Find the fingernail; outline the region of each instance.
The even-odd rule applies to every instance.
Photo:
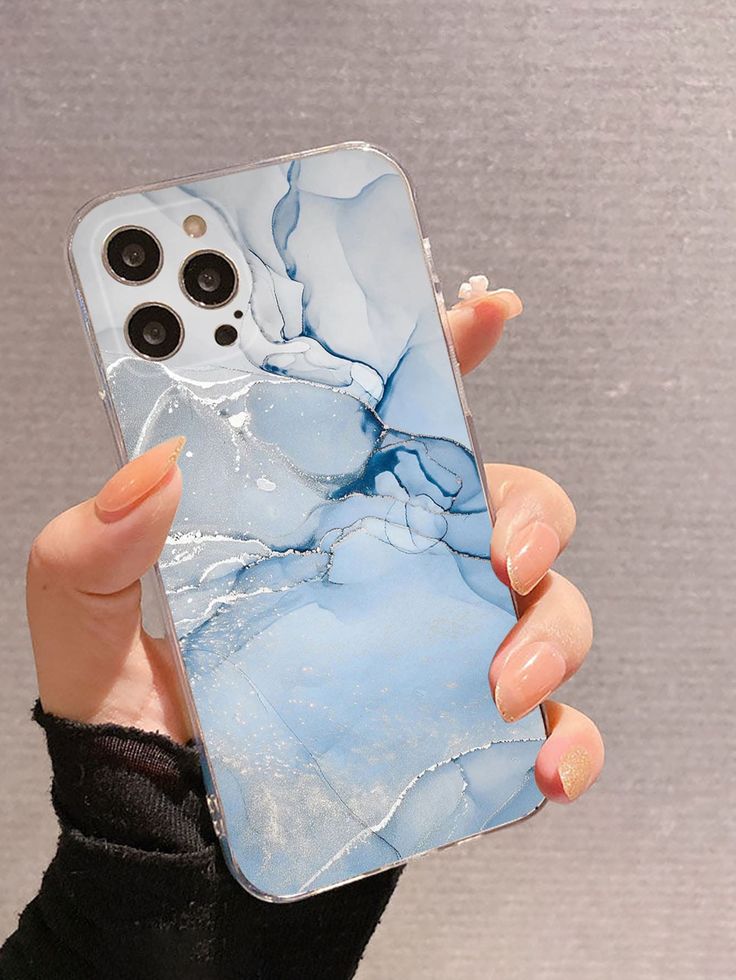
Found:
[[[554,643],[540,641],[527,644],[512,652],[504,664],[495,686],[494,698],[497,708],[506,722],[516,721],[548,697],[562,682],[567,672],[565,657]]]
[[[95,499],[95,508],[99,517],[106,522],[112,522],[122,518],[158,488],[173,469],[186,441],[185,437],[176,437],[158,445],[128,463],[117,472],[98,493]]]
[[[512,535],[507,548],[507,572],[512,588],[520,595],[527,595],[542,579],[560,552],[560,540],[555,530],[550,526],[542,522],[533,522]]]
[[[574,801],[587,789],[591,781],[592,769],[592,762],[589,754],[586,749],[581,746],[576,746],[567,751],[562,757],[558,765],[558,772],[565,795],[569,801]]]
[[[523,305],[521,299],[513,290],[504,288],[491,291],[488,295],[495,298],[502,300],[506,308],[506,319],[513,319],[522,313],[523,309]]]
[[[472,276],[469,281],[462,284],[459,291],[459,301],[453,309],[463,309],[472,310],[475,315],[482,314],[484,306],[488,306],[490,310],[497,311],[499,300],[504,308],[504,316],[506,320],[512,319],[520,314],[523,310],[522,301],[514,291],[509,289],[500,289],[489,291],[472,286],[473,280],[483,279],[487,282],[484,277],[478,277]]]

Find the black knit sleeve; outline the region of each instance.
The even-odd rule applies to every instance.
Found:
[[[113,725],[83,725],[48,715],[37,703],[33,716],[45,729],[53,770],[52,798],[61,828],[57,852],[44,876],[39,894],[22,913],[17,930],[0,950],[1,980],[66,980],[121,980],[271,978],[352,978],[365,947],[397,882],[399,871],[386,872],[303,901],[281,905],[267,904],[247,894],[227,872],[208,816],[196,750],[159,735]]]

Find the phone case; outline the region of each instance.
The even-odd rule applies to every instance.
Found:
[[[235,170],[169,182],[96,200],[77,215],[68,244],[73,277],[121,462],[174,435],[184,434],[183,499],[158,567],[172,640],[178,642],[214,822],[230,869],[243,886],[261,898],[284,902],[329,888],[528,816],[542,803],[532,769],[546,730],[541,710],[511,725],[498,715],[489,692],[488,669],[494,650],[516,620],[511,594],[493,574],[489,560],[491,520],[467,408],[427,240],[422,236],[409,180],[389,155],[365,143],[316,150]],[[164,252],[160,272],[146,284],[129,285],[112,278],[102,259],[107,236],[123,226],[142,226],[155,236]],[[170,359],[156,362],[139,357],[127,344],[123,327],[132,309],[148,302],[167,304],[184,321],[184,342]],[[224,253],[237,268],[238,292],[228,305],[215,310],[198,307],[181,290],[179,271],[189,254],[204,249]],[[237,328],[238,342],[218,347],[213,332],[221,323]],[[195,240],[182,229],[187,215],[203,217],[208,230]]]

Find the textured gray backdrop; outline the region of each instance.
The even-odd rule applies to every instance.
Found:
[[[0,0],[0,200],[2,553],[0,679],[2,782],[0,798],[0,934],[12,930],[17,912],[33,894],[55,843],[43,742],[28,719],[35,685],[23,611],[23,561],[33,534],[57,511],[94,492],[112,469],[109,439],[64,267],[63,241],[69,218],[83,201],[106,190],[348,139],[367,139],[389,148],[410,170],[448,298],[465,274],[487,270],[495,284],[517,287],[527,312],[468,386],[486,455],[546,469],[569,490],[579,509],[579,532],[559,567],[582,585],[596,615],[597,637],[589,665],[564,695],[598,719],[608,742],[607,770],[589,798],[566,810],[551,807],[521,826],[419,862],[408,870],[360,969],[360,980],[394,978],[707,978],[732,976],[734,948],[734,645],[732,629],[734,444],[734,22],[726,0],[451,2],[447,0],[235,0],[212,3]]]

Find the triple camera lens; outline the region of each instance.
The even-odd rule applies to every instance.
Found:
[[[104,261],[109,272],[120,281],[134,285],[146,283],[157,275],[162,265],[162,250],[160,244],[151,233],[140,227],[130,226],[116,230],[106,241],[103,252]],[[202,251],[191,254],[180,270],[179,281],[183,292],[193,303],[206,308],[222,307],[231,300],[238,288],[238,278],[235,265],[222,252]],[[147,303],[135,308],[126,321],[125,332],[128,343],[141,356],[154,360],[164,360],[178,351],[183,341],[184,331],[181,319],[171,308],[159,303]],[[217,341],[220,345],[232,344],[238,332],[233,329],[220,326]],[[224,335],[225,328],[234,332],[234,337]]]
[[[162,256],[160,245],[150,233],[141,228],[127,227],[115,232],[108,240],[105,247],[105,258],[109,269],[116,278],[126,283],[141,284],[150,280],[157,274],[161,266]]]

